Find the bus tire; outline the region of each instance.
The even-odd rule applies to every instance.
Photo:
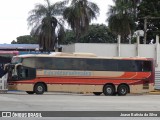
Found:
[[[98,96],[102,94],[102,92],[93,92],[94,95]]]
[[[122,85],[118,86],[118,87],[117,91],[119,96],[125,96],[129,91],[129,89],[127,85]]]
[[[26,93],[30,94],[34,94],[36,92],[32,91],[26,91]]]
[[[110,96],[114,95],[115,91],[115,87],[113,86],[114,85],[108,84],[103,87],[103,91],[104,95],[109,96]]]
[[[42,83],[37,83],[34,87],[34,92],[37,94],[43,94],[45,91],[45,85]]]

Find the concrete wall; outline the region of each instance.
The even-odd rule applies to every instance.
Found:
[[[156,49],[157,45],[155,44],[149,44],[143,45],[145,44],[139,44],[137,47],[137,44],[119,44],[121,45],[116,44],[94,43],[74,43],[76,44],[64,45],[63,46],[63,52],[76,52],[93,53],[97,55],[98,56],[115,57],[113,56],[128,57],[137,57],[135,56],[143,57],[152,58],[156,59]],[[160,61],[160,54],[158,57]],[[158,48],[158,52],[160,49],[160,48]]]
[[[67,45],[62,45],[62,51],[65,52],[69,52],[70,53],[75,52],[75,44],[71,44]]]
[[[98,56],[117,56],[117,51],[116,53],[117,49],[117,45],[115,44],[97,44],[93,43],[89,44],[78,43],[76,44],[75,45],[75,52],[87,52],[96,54]],[[108,52],[111,51],[113,52]]]

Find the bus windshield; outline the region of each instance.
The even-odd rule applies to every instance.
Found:
[[[21,63],[22,62],[22,58],[18,57],[13,57],[11,63],[14,64]]]

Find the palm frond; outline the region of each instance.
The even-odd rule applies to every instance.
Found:
[[[63,14],[63,18],[67,21],[75,33],[77,37],[78,40],[80,36],[88,30],[89,24],[90,23],[92,19],[96,19],[97,15],[99,14],[99,10],[98,6],[94,3],[90,2],[87,0],[72,0],[70,6],[66,8]]]
[[[126,37],[130,34],[131,34],[134,28],[134,24],[135,24],[133,20],[134,13],[135,13],[133,8],[136,7],[133,4],[133,0],[114,0],[115,5],[111,6],[109,6],[109,12],[106,14],[109,16],[107,20],[105,21],[108,21],[108,24],[111,31],[117,35],[121,35],[123,39],[124,38],[125,40],[125,36]]]
[[[68,0],[62,1],[64,2],[59,2],[52,4],[51,4],[49,0],[45,0],[46,4],[36,4],[34,9],[29,12],[29,17],[27,18],[28,24],[28,26],[32,26],[31,34],[38,37],[40,47],[41,47],[46,51],[50,51],[54,49],[55,43],[57,40],[56,31],[56,27],[60,24],[55,16],[55,15],[59,15],[62,14],[62,10],[63,11]],[[63,29],[59,30],[62,31],[62,30]]]

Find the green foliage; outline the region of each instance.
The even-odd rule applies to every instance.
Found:
[[[116,4],[112,6],[110,6],[109,11],[108,13],[109,17],[107,20],[109,23],[109,27],[112,32],[117,35],[121,35],[122,41],[124,43],[125,43],[129,40],[127,40],[128,35],[133,34],[133,33],[135,29],[135,23],[136,13],[136,9],[137,3],[140,1],[136,0],[114,0],[112,1]]]
[[[10,43],[12,44],[16,44],[18,43],[14,40]]]
[[[21,36],[17,37],[17,43],[14,39],[11,43],[12,44],[38,44],[38,39],[30,35],[23,35],[25,36]]]
[[[71,30],[66,30],[65,35],[65,37],[63,41],[61,41],[61,44],[68,44],[75,43],[76,42],[75,38],[76,39],[74,32]]]
[[[81,43],[113,43],[117,42],[116,40],[116,36],[111,33],[106,25],[102,24],[101,25],[97,24],[95,25],[90,25],[89,28],[88,32],[81,37],[80,40]]]
[[[115,39],[117,39],[115,35],[111,33],[106,25],[102,24],[101,25],[97,24],[92,24],[94,25],[90,25],[88,31],[80,37],[79,42],[82,43],[114,43],[118,41]],[[66,33],[65,41],[63,41],[63,44],[68,44],[77,42],[75,40],[75,38],[76,38],[73,31],[69,30],[67,30]]]
[[[75,40],[77,41],[75,42],[79,42],[79,38],[88,30],[89,24],[90,23],[92,19],[96,18],[97,14],[99,14],[99,9],[98,7],[95,3],[91,2],[87,1],[89,0],[71,0],[71,5],[64,10],[63,17],[68,23],[74,32],[76,36]]]
[[[49,0],[45,0],[46,4],[39,4],[35,5],[35,8],[29,12],[30,14],[27,20],[28,20],[28,25],[33,27],[32,28],[31,35],[33,35],[37,37],[38,39],[40,48],[44,51],[48,51],[49,52],[54,50],[56,42],[58,41],[58,39],[62,39],[63,38],[63,34],[61,33],[56,33],[56,28],[61,30],[58,30],[58,32],[62,32],[65,31],[61,29],[63,29],[63,27],[60,22],[55,16],[61,15],[62,14],[64,9],[67,2],[67,1],[64,0],[63,2],[57,2],[53,4],[51,4]],[[60,41],[62,40],[59,40]]]
[[[155,37],[157,34],[160,35],[160,21],[159,23],[160,19],[160,0],[143,0],[138,8],[139,13],[138,14],[138,19],[139,25],[138,23],[137,29],[143,30],[144,28],[144,17],[147,17],[147,43],[149,43],[151,39],[155,39]]]

